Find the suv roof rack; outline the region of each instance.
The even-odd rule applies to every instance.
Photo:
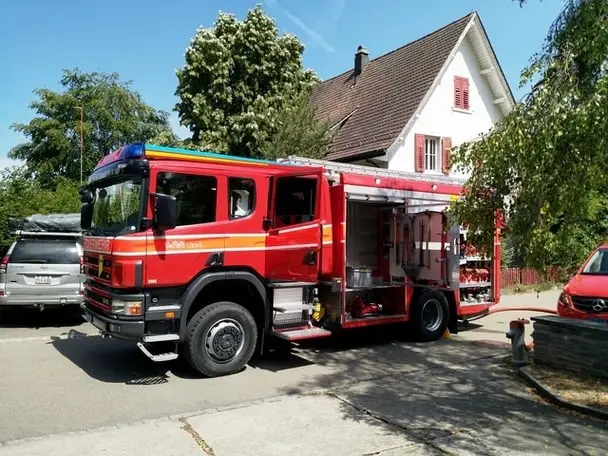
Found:
[[[42,232],[17,230],[12,233],[13,235],[21,237],[62,237],[71,238],[82,237],[84,233],[76,232]]]

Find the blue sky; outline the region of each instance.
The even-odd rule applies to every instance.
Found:
[[[8,1],[0,1],[0,165],[7,165],[6,152],[23,139],[8,127],[15,122],[26,122],[33,116],[27,105],[34,99],[33,90],[40,87],[57,89],[62,69],[78,67],[84,71],[118,72],[124,80],[131,80],[146,102],[159,109],[171,111],[175,103],[176,69],[183,64],[184,52],[197,28],[211,26],[220,10],[234,13],[242,19],[247,11],[263,0],[230,0],[105,0],[101,2],[32,0]],[[508,80],[517,98],[524,94],[518,89],[520,72],[541,45],[551,23],[562,7],[563,0],[530,0],[522,10],[514,0],[338,0],[264,0],[264,9],[276,19],[280,31],[297,35],[305,45],[304,63],[325,80],[352,67],[354,51],[359,44],[366,46],[373,58],[420,37],[474,10],[479,13]],[[174,115],[172,120],[179,135],[184,135]]]

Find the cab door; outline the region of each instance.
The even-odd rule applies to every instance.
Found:
[[[228,207],[223,202],[228,200],[226,193],[226,177],[220,171],[209,168],[197,168],[185,169],[177,164],[165,165],[162,170],[154,170],[151,176],[150,191],[173,196],[177,199],[177,226],[162,233],[156,233],[151,229],[147,231],[147,261],[145,285],[155,287],[174,287],[186,284],[203,271],[222,262],[224,249]],[[149,216],[152,217],[153,198],[150,198]]]
[[[298,281],[312,283],[317,283],[320,265],[321,239],[320,201],[321,170],[312,171],[308,170],[304,172],[285,172],[270,177],[269,211],[265,222],[268,233],[266,240],[266,275],[272,281]]]

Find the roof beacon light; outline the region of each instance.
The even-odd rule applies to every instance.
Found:
[[[121,154],[123,159],[138,159],[144,157],[145,145],[142,141],[137,143],[133,143],[128,145],[124,147]]]

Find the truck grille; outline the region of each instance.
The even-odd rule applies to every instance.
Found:
[[[92,279],[104,283],[109,284],[111,280],[111,269],[112,263],[110,258],[104,258],[103,263],[103,268],[100,275],[99,260],[99,256],[89,254],[85,256],[85,273]]]
[[[101,310],[105,312],[109,312],[111,308],[111,299],[109,293],[105,292],[102,288],[98,288],[95,283],[92,283],[89,279],[85,283],[85,287],[84,296],[86,303],[91,306]]]
[[[599,314],[604,313],[608,313],[608,298],[586,297],[576,296],[572,296],[572,301],[575,308],[581,311],[589,313]]]

